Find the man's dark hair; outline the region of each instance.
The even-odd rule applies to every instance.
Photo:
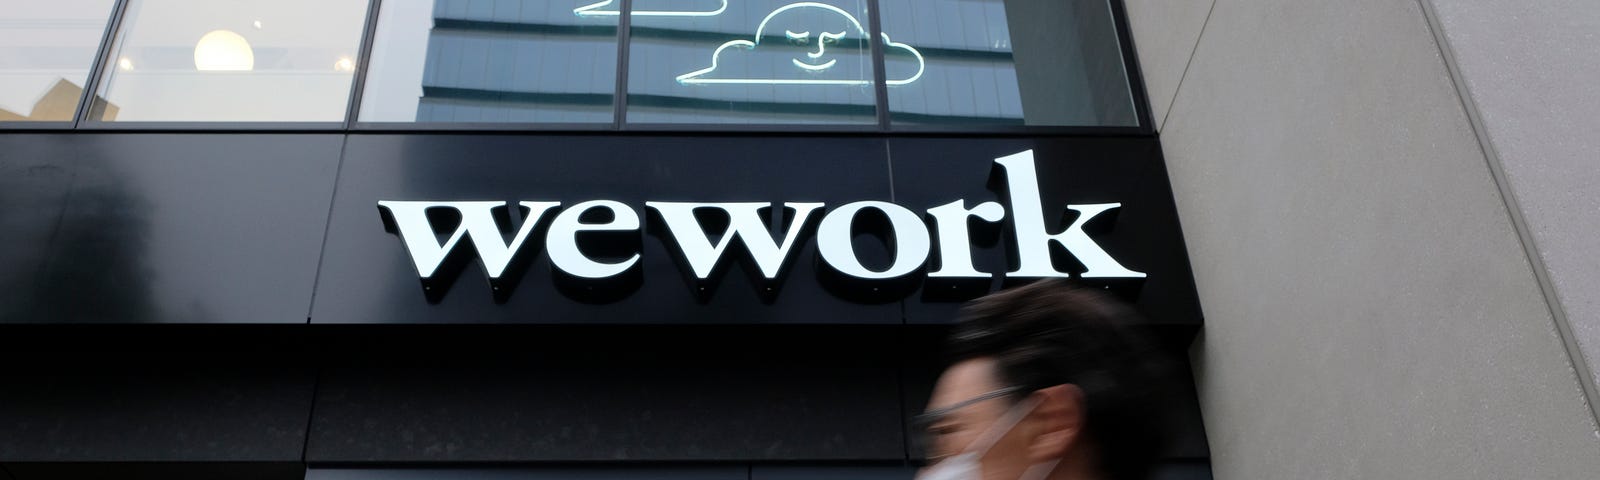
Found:
[[[1171,367],[1162,353],[1132,325],[1140,322],[1135,311],[1100,291],[1069,286],[1061,281],[1047,280],[995,293],[969,303],[951,334],[949,346],[952,363],[979,358],[994,359],[1002,386],[1019,388],[1013,401],[1042,388],[1073,383],[1085,393],[1085,435],[1097,449],[1102,472],[1116,479],[1146,479],[1166,443],[1164,402],[1169,398]]]

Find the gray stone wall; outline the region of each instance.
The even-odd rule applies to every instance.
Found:
[[[1481,131],[1480,140],[1515,202],[1515,212],[1526,226],[1525,241],[1543,265],[1546,286],[1558,300],[1575,355],[1585,358],[1589,377],[1600,384],[1595,365],[1600,362],[1600,5],[1592,1],[1429,0],[1429,6],[1458,74],[1458,92],[1469,98]],[[1594,388],[1588,391],[1591,401],[1597,400]]]
[[[1564,13],[1585,8],[1572,1],[1533,9],[1542,19],[1505,18],[1525,2],[1441,2],[1437,14],[1415,1],[1284,2],[1273,0],[1127,0],[1128,10],[1207,319],[1192,352],[1216,478],[1590,478],[1600,471],[1600,441],[1574,342],[1595,349],[1596,269],[1597,191],[1594,187],[1596,115],[1582,77],[1549,78],[1594,72],[1595,33]],[[1507,45],[1496,38],[1539,28],[1546,23],[1561,23],[1560,29]],[[1563,54],[1547,50],[1561,42],[1579,64],[1540,70]],[[1500,91],[1542,84],[1563,91],[1527,93]],[[1497,169],[1494,150],[1517,150],[1504,160],[1509,176]],[[1464,72],[1472,92],[1463,98],[1454,72]],[[1443,50],[1435,40],[1436,21],[1450,42]],[[1479,97],[1484,99],[1485,122],[1471,114]],[[1509,177],[1514,197],[1502,196],[1502,177]],[[1527,254],[1533,245],[1545,245],[1536,258]],[[1563,224],[1571,212],[1589,217]],[[1491,142],[1479,142],[1484,123]]]

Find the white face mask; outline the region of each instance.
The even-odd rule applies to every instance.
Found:
[[[996,444],[1000,438],[1011,431],[1027,414],[1032,412],[1041,402],[1035,398],[1030,398],[1008,410],[997,423],[980,434],[976,441],[962,453],[949,457],[926,469],[917,476],[915,480],[978,480],[982,478],[981,465],[981,457]],[[1035,480],[1044,478],[1051,472],[1060,459],[1035,465],[1026,470],[1019,480]]]
[[[979,460],[981,454],[977,452],[966,452],[945,459],[920,473],[915,480],[976,480],[982,478]]]

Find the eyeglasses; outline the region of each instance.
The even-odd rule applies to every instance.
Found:
[[[951,455],[957,452],[935,452],[940,437],[954,432],[944,429],[941,425],[951,414],[962,409],[990,400],[1008,396],[1022,390],[1021,387],[1012,386],[993,390],[956,403],[951,405],[931,410],[915,416],[912,420],[916,446],[925,456],[929,464],[936,463],[944,457]]]

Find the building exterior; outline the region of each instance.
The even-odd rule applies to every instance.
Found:
[[[1217,478],[1589,478],[1597,471],[1594,366],[1600,354],[1593,285],[1598,273],[1593,238],[1597,223],[1593,184],[1600,147],[1594,134],[1600,99],[1591,88],[1566,79],[1592,77],[1600,66],[1593,34],[1600,10],[1581,2],[1420,1],[1288,2],[1218,0],[1191,2],[1126,1],[1206,316],[1206,327],[1191,351]]]
[[[0,478],[540,479],[909,479],[922,462],[912,422],[940,368],[941,337],[963,301],[1018,283],[1056,276],[1127,299],[1188,376],[1161,418],[1171,436],[1157,478],[1588,478],[1600,471],[1594,359],[1600,358],[1599,257],[1597,98],[1581,79],[1600,73],[1599,10],[1568,2],[1276,2],[1241,0],[354,0],[324,1],[76,0],[0,4],[0,366]]]

